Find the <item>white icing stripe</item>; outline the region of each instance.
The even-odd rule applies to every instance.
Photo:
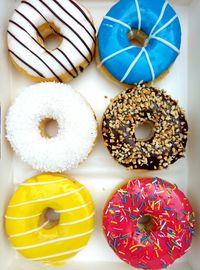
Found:
[[[180,50],[172,44],[169,42],[159,37],[153,36],[152,35],[151,39],[155,39],[159,41],[173,50],[177,53],[179,54],[180,52]]]
[[[9,238],[13,238],[26,235],[29,234],[39,231],[49,223],[49,221],[46,222],[41,226],[31,230],[21,233],[10,235]],[[76,224],[86,221],[93,217],[95,213],[93,212],[92,214],[86,217],[75,221],[64,223],[59,224],[60,226],[64,226]]]
[[[160,28],[153,34],[155,36],[159,33],[164,29],[168,27],[177,17],[178,19],[178,16],[176,15],[172,18]]]
[[[91,201],[87,203],[82,205],[71,208],[64,209],[62,210],[57,210],[54,212],[59,213],[65,213],[80,209],[85,207],[93,203],[91,202],[93,201]]]
[[[24,220],[33,218],[37,217],[41,215],[41,213],[33,215],[24,217],[19,217],[7,216],[6,214],[5,218],[7,219],[16,220]]]
[[[53,258],[63,256],[69,254],[75,253],[80,251],[84,248],[86,247],[84,245],[83,247],[76,249],[60,253],[58,253],[46,256],[34,258],[32,258],[29,260],[36,261],[41,261],[41,260]]]
[[[79,191],[84,189],[86,187],[81,187],[79,188],[66,193],[53,196],[45,198],[38,199],[24,202],[16,204],[11,205],[7,206],[10,208],[19,207],[17,206],[22,206],[34,203],[46,201],[59,198],[63,197],[79,192]]]
[[[141,19],[141,14],[139,5],[138,0],[135,0],[136,10],[137,8],[138,22],[138,30],[142,29],[141,28],[141,21],[142,17]]]
[[[103,59],[99,65],[98,64],[98,68],[99,68],[108,60],[114,57],[114,56],[118,56],[117,55],[122,53],[133,48],[135,48],[137,47],[133,45],[128,47],[127,47],[116,52],[110,55]]]
[[[127,24],[119,20],[109,16],[105,16],[104,19],[106,19],[119,24],[127,28],[131,31],[131,27]]]
[[[86,217],[75,221],[63,223],[60,224],[60,226],[64,226],[76,224],[81,223],[88,220],[93,217],[95,213],[93,212],[92,214]]]
[[[168,2],[166,1],[163,6],[161,10],[160,16],[159,17],[152,29],[149,36],[150,36],[154,33],[153,32],[156,28],[159,23],[162,19],[165,12],[166,8],[168,4]]]
[[[69,236],[61,238],[59,238],[55,239],[40,243],[26,246],[21,246],[19,247],[15,246],[13,247],[17,250],[25,250],[35,248],[42,246],[48,245],[51,244],[58,242],[66,241],[69,240],[77,238],[84,236],[85,236],[92,233],[93,232],[93,228],[92,230],[90,230],[86,232],[78,234],[76,234]]]
[[[124,82],[125,79],[126,81],[126,79],[129,75],[131,71],[136,64],[139,60],[141,56],[144,51],[144,48],[142,48],[139,53],[135,58],[134,60],[129,67],[123,77],[120,82]]]
[[[93,203],[92,202],[92,201],[89,202],[80,206],[75,207],[62,210],[58,210],[54,212],[58,213],[65,213],[80,209],[85,207]],[[5,216],[6,219],[17,220],[24,220],[29,219],[40,216],[42,214],[40,213],[34,215],[23,217],[19,217]]]
[[[65,178],[64,179],[56,180],[49,181],[43,182],[36,182],[26,183],[22,183],[19,185],[24,186],[35,186],[40,185],[53,184],[57,183],[64,182],[69,179]]]
[[[22,236],[33,233],[34,232],[36,232],[40,230],[46,226],[49,222],[48,220],[47,223],[46,221],[43,225],[42,223],[42,226],[36,228],[22,233],[14,234],[9,236],[9,238],[13,238],[17,237]]]
[[[151,61],[148,53],[146,49],[144,47],[144,50],[147,60],[151,73],[152,77],[152,81],[155,80],[155,74]]]

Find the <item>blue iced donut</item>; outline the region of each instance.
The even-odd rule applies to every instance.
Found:
[[[149,82],[154,80],[166,71],[176,59],[180,51],[181,41],[181,26],[177,14],[167,1],[163,0],[156,0],[152,1],[146,0],[120,0],[113,6],[104,18],[101,24],[98,35],[98,67],[105,70],[113,78],[122,83],[132,85],[141,82]],[[148,35],[145,43],[142,47],[138,47],[131,42],[130,38],[130,34],[135,34],[137,30],[141,30]]]

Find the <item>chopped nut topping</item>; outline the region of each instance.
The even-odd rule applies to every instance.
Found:
[[[188,132],[188,126],[184,112],[178,105],[177,101],[173,100],[165,91],[152,87],[148,87],[144,85],[138,85],[131,89],[124,91],[113,99],[104,114],[102,124],[102,133],[105,144],[113,157],[121,164],[130,169],[150,169],[150,170],[166,168],[184,155]],[[138,141],[135,135],[135,131],[137,127],[146,122],[151,122],[153,127],[154,136],[145,141]]]

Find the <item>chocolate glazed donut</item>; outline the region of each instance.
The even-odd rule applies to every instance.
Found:
[[[162,90],[152,87],[147,87],[144,85],[139,85],[134,88],[124,91],[113,99],[104,114],[102,124],[102,133],[105,144],[114,159],[124,166],[130,169],[140,169],[155,170],[165,168],[179,159],[184,156],[185,149],[187,141],[188,127],[184,112],[178,105],[177,101],[174,100]],[[152,135],[144,140],[137,139],[135,132],[137,127],[145,123],[149,123],[152,127]]]

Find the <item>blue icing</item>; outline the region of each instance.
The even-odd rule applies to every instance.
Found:
[[[166,39],[166,36],[169,35],[170,35],[171,39],[170,37],[170,43],[171,43],[179,49],[180,49],[181,41],[181,32],[180,35],[174,35],[174,31],[178,33],[179,32],[180,24],[178,19],[176,19],[173,23],[167,26],[165,30],[163,30],[156,35],[158,37],[162,37],[160,38]]]
[[[127,1],[121,0],[121,1],[112,7],[111,9],[107,14],[108,16],[113,17],[122,21],[125,23],[126,23],[132,27],[135,26],[135,28],[138,24],[138,20],[136,7],[134,1]]]
[[[166,23],[177,14],[175,12],[173,9],[169,4],[166,8],[165,12],[162,19],[159,23],[155,29],[155,31],[156,31]]]
[[[169,43],[169,46],[156,39],[150,39],[148,46],[145,47],[147,53],[148,53],[152,68],[155,75],[155,78],[161,75],[176,59],[181,42],[181,29],[179,19],[175,18],[169,25],[155,36]],[[129,84],[139,83],[141,81],[148,82],[154,79],[150,65],[144,51],[138,60],[125,78],[124,76],[131,65],[135,60],[142,48],[133,47],[133,48],[120,53],[105,61],[103,64],[106,68],[116,79],[120,81],[124,78],[124,83]],[[129,29],[123,25],[105,18],[104,19],[100,27],[98,35],[98,43],[100,62],[101,62],[107,57],[125,48],[127,48],[133,45],[128,38]],[[138,0],[141,16],[141,30],[149,34],[158,20],[166,0],[156,0],[152,1],[148,0]],[[115,19],[119,20],[133,28],[138,28],[139,19],[135,3],[135,0],[122,0],[115,4],[106,15]],[[153,32],[154,33],[173,18],[176,14],[172,7],[168,3],[162,18],[155,28]]]
[[[145,72],[147,72],[147,77],[146,77],[150,82],[152,79],[152,77],[150,69],[148,65],[146,64],[147,62],[145,54],[143,53],[140,59],[135,66],[135,67],[130,74],[127,79],[129,85],[130,83],[131,85],[131,81],[135,79],[136,77],[139,83],[140,81],[144,80],[144,71],[143,67],[145,67]]]

